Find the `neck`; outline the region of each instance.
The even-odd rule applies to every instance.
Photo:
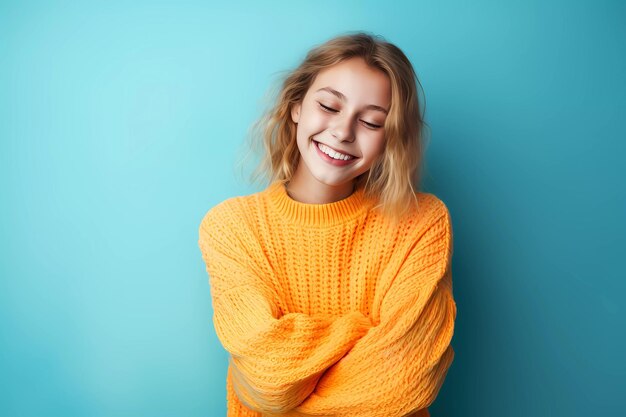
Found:
[[[352,195],[355,190],[355,183],[353,182],[339,186],[330,186],[326,184],[320,184],[308,186],[304,186],[292,180],[287,182],[285,188],[287,193],[292,199],[302,203],[313,204],[324,204],[336,202],[344,199]]]
[[[313,204],[324,204],[336,202],[344,199],[353,194],[356,188],[356,181],[354,180],[338,185],[329,185],[318,180],[312,174],[304,175],[300,169],[297,169],[292,178],[286,183],[285,188],[288,195],[294,200],[302,203]],[[298,168],[302,168],[300,163]]]
[[[362,189],[356,189],[349,197],[330,203],[322,204],[310,203],[304,203],[293,198],[287,193],[287,189],[285,181],[279,180],[271,184],[263,195],[267,197],[267,201],[270,206],[272,211],[277,214],[280,221],[292,223],[302,226],[311,227],[325,227],[343,223],[362,215],[366,211],[370,209],[374,202],[365,197]]]

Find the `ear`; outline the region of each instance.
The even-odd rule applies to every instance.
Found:
[[[299,103],[292,106],[291,110],[291,114],[292,120],[295,124],[299,123],[301,107],[301,103]]]

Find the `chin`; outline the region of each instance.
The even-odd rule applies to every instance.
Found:
[[[329,179],[329,178],[322,176],[315,176],[315,179],[319,182],[328,186],[337,187],[344,186],[347,184],[353,183],[356,178],[351,178]]]

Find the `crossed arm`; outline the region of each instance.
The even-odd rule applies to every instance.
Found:
[[[456,307],[452,294],[451,268],[452,238],[450,219],[446,208],[416,240],[394,276],[381,290],[384,294],[377,297],[372,315],[380,318],[375,326],[361,313],[355,312],[333,319],[292,313],[280,316],[272,292],[250,268],[242,263],[244,246],[232,240],[227,245],[217,234],[224,233],[219,223],[202,222],[200,233],[200,245],[212,283],[216,332],[225,349],[231,353],[233,385],[240,401],[252,410],[281,417],[336,416],[403,416],[427,407],[434,401],[455,354],[450,344],[453,333]]]
[[[337,318],[311,316],[299,313],[289,313],[281,316],[278,305],[274,302],[277,298],[269,286],[253,272],[258,268],[246,263],[251,257],[245,252],[254,246],[241,241],[227,230],[224,219],[206,216],[200,227],[199,245],[210,277],[214,314],[213,320],[217,336],[224,347],[231,355],[234,388],[240,401],[253,411],[281,413],[292,409],[306,399],[314,389],[323,372],[348,352],[353,346],[372,326],[370,319],[361,313],[356,311]]]

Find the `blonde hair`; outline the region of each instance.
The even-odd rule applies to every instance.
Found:
[[[381,70],[389,77],[391,85],[391,106],[384,124],[385,138],[385,149],[369,170],[356,178],[355,189],[364,187],[365,195],[378,203],[374,208],[381,209],[382,213],[393,219],[397,220],[408,212],[413,203],[417,204],[416,191],[420,186],[424,144],[424,133],[426,124],[420,110],[420,105],[417,93],[417,85],[421,85],[409,60],[399,48],[377,36],[362,32],[348,33],[331,39],[309,51],[302,63],[295,69],[288,72],[279,79],[278,93],[270,90],[266,98],[270,102],[264,113],[250,128],[245,145],[246,156],[240,160],[241,167],[252,154],[261,155],[261,159],[249,178],[253,182],[265,177],[270,183],[275,181],[288,182],[295,172],[300,156],[296,140],[296,125],[291,118],[291,107],[301,102],[319,72],[344,60],[354,57],[361,57],[369,66]]]

